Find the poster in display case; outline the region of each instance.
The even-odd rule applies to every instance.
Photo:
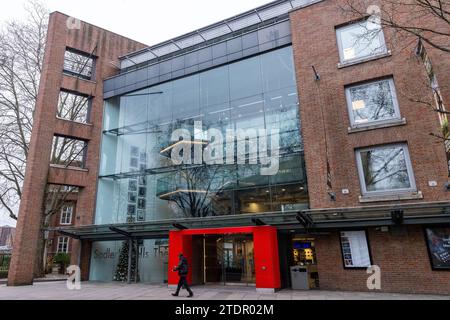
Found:
[[[430,258],[433,269],[450,270],[450,227],[434,227],[432,228],[425,228],[426,239]]]
[[[344,231],[340,232],[340,236],[342,255],[344,264],[344,268],[366,268],[371,266],[371,259],[367,240],[366,231],[363,230],[359,231]]]

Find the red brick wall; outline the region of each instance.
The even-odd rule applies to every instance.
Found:
[[[50,17],[45,55],[38,99],[35,112],[34,123],[18,220],[17,226],[16,245],[11,262],[8,283],[10,285],[24,285],[32,283],[34,266],[37,255],[37,245],[41,223],[45,184],[50,183],[75,185],[80,187],[77,205],[77,214],[74,218],[75,225],[87,225],[93,222],[99,159],[99,149],[101,136],[103,107],[103,79],[118,73],[113,64],[117,65],[119,56],[145,47],[145,45],[81,21],[80,29],[68,29],[67,24],[68,16],[55,11]],[[83,138],[88,141],[86,167],[85,171],[50,168],[49,161],[54,133]],[[56,119],[59,92],[61,88],[93,96],[91,115],[91,124],[81,125]],[[64,57],[66,47],[73,48],[97,56],[94,81],[87,81],[62,74]],[[78,257],[78,241],[72,240],[72,253],[72,262],[76,264]],[[85,279],[88,272],[87,268],[83,268],[82,272]]]
[[[432,91],[417,85],[420,81],[424,82],[426,77],[423,65],[414,54],[417,41],[392,43],[389,31],[385,30],[388,45],[388,49],[392,50],[392,56],[338,69],[339,57],[335,27],[349,21],[337,7],[339,1],[324,1],[317,4],[290,13],[292,26],[294,57],[301,107],[302,131],[305,148],[305,156],[311,208],[325,208],[362,206],[358,199],[361,194],[355,156],[355,148],[407,141],[418,191],[423,191],[423,200],[406,200],[410,202],[446,201],[450,199],[450,192],[445,192],[443,186],[448,180],[447,162],[443,143],[430,136],[431,133],[439,134],[439,123],[437,114],[418,103],[411,102],[408,93],[412,92],[430,96]],[[348,134],[350,123],[346,102],[344,85],[390,75],[393,75],[398,97],[401,116],[407,119],[406,125]],[[435,54],[434,64],[441,75],[439,80],[444,83],[450,73],[450,59],[438,59],[443,54]],[[337,201],[331,201],[327,193],[327,181],[325,137],[327,137],[333,189],[337,196]],[[321,81],[315,81],[311,66],[315,66],[321,77]],[[430,180],[437,181],[438,186],[433,188],[427,185]],[[342,194],[342,189],[349,189],[350,193],[346,195]],[[319,108],[323,108],[323,119]]]
[[[390,228],[389,232],[382,232],[373,228],[368,228],[368,240],[372,258],[372,264],[381,267],[381,290],[385,292],[450,294],[450,271],[433,271],[430,262],[423,228],[419,226],[413,227],[406,227],[397,231]],[[344,269],[340,246],[339,231],[332,231],[329,235],[317,237],[316,248],[320,288],[326,290],[341,290],[368,291],[366,283],[369,276],[365,270],[358,270]]]

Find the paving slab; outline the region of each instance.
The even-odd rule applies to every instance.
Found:
[[[184,300],[233,300],[237,301],[246,300],[399,300],[450,300],[450,296],[442,295],[406,294],[371,292],[360,292],[326,291],[322,290],[300,291],[286,289],[270,294],[257,293],[255,287],[235,286],[193,286],[194,298],[188,298],[187,293],[184,289],[177,298],[171,296],[172,290],[165,285],[137,284],[113,283],[85,282],[81,283],[81,290],[68,290],[65,282],[54,281],[52,282],[38,282],[31,286],[9,287],[4,284],[0,284],[0,300],[171,300],[175,299]]]

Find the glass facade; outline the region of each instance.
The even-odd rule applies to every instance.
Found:
[[[128,254],[128,241],[104,241],[102,242],[93,242],[91,254],[90,277],[90,281],[100,281],[105,282],[116,281],[127,282]],[[132,255],[132,272],[130,280],[134,282],[134,275],[136,274],[138,282],[151,283],[167,283],[168,261],[168,239],[149,239],[140,242],[137,250],[133,246]]]
[[[291,46],[236,62],[107,100],[105,104],[104,125],[95,224],[128,223],[176,218],[203,217],[207,216],[282,211],[306,207],[308,202],[303,157],[303,148],[300,129],[299,107]],[[221,146],[211,151],[217,161],[209,166],[194,162],[190,165],[175,165],[171,158],[172,151],[184,143],[191,149],[204,151],[215,143]],[[260,156],[263,139],[269,145],[274,146],[274,137],[278,138],[278,168],[272,175],[261,175],[262,160],[252,155]],[[267,139],[253,137],[250,132],[240,141],[238,137],[231,146],[225,143],[220,145],[218,138],[209,134],[211,129],[225,137],[231,132],[253,129],[258,133],[262,128],[268,131]],[[172,132],[183,128],[192,134],[192,142],[171,140]],[[237,159],[236,147],[240,142],[247,143],[244,148],[245,164]],[[234,156],[228,157],[230,149]],[[258,149],[252,148],[258,143]]]

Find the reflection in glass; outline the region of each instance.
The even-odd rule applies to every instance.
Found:
[[[291,47],[285,47],[262,55],[145,89],[106,101],[96,219],[97,224],[142,220],[148,221],[182,217],[198,217],[291,210],[308,205],[304,168],[299,109]],[[254,129],[279,130],[280,140],[279,172],[272,176],[261,176],[261,163],[249,164],[250,148],[246,148],[246,164],[237,164],[237,140],[231,146],[231,163],[210,165],[198,164],[175,166],[171,159],[171,153],[176,144],[185,144],[193,150],[206,147],[211,142],[207,134],[208,129],[215,129],[225,137],[228,130],[243,130]],[[179,142],[170,140],[173,130],[184,129],[189,131],[192,142]],[[138,193],[135,203],[129,203],[129,192]],[[132,217],[128,213],[128,204],[136,208]],[[222,150],[225,157],[227,148],[225,143]],[[201,127],[195,127],[196,122],[201,122]],[[271,142],[269,134],[266,141]]]
[[[394,90],[392,80],[388,79],[348,88],[350,103],[350,109],[352,117],[352,122],[356,125],[379,121],[389,120],[399,118],[397,103],[395,97],[393,96]]]
[[[382,30],[380,24],[370,20],[364,21],[340,28],[337,31],[341,56],[341,62],[348,62],[384,53],[387,51]]]
[[[405,148],[402,146],[394,146],[390,147],[377,148],[359,152],[364,176],[365,187],[368,192],[404,189],[411,189],[412,185],[406,157],[405,152]]]

